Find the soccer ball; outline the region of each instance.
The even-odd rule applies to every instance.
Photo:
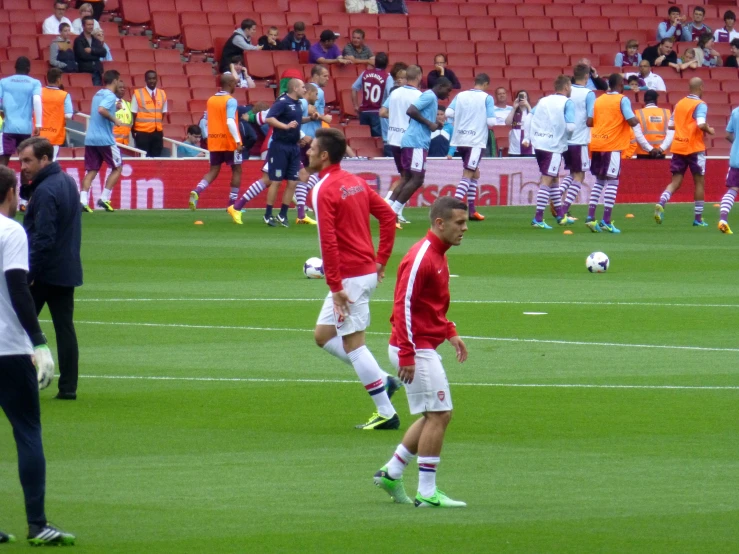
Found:
[[[303,272],[306,278],[311,279],[320,279],[324,278],[323,264],[322,259],[315,257],[310,257],[304,264],[303,268]]]
[[[589,272],[594,273],[602,273],[606,271],[609,267],[609,258],[605,253],[601,252],[592,252],[586,259],[586,266]]]

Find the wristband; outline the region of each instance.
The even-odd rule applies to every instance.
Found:
[[[43,332],[38,332],[40,333],[36,333],[30,337],[34,348],[44,347],[48,349],[47,341],[46,337]]]

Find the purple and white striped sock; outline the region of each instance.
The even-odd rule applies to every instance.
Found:
[[[239,187],[231,187],[230,189],[228,205],[230,206],[234,204],[235,204],[236,201],[238,197]]]
[[[596,209],[600,199],[601,194],[606,183],[607,182],[603,180],[597,179],[596,180],[591,190],[589,201],[588,218],[590,219],[594,219]]]
[[[296,187],[295,193],[297,213],[297,218],[301,219],[305,218],[305,208],[307,197],[309,191],[308,184],[303,182],[299,182]]]
[[[561,191],[559,187],[555,185],[556,186],[549,187],[549,198],[552,203],[557,214],[558,219],[563,216],[562,209],[562,195]]]
[[[559,189],[562,197],[565,197],[570,187],[574,181],[571,175],[567,175],[562,181],[559,186]]]
[[[423,498],[430,498],[436,491],[436,475],[437,467],[440,462],[440,457],[419,456],[417,459],[419,470],[419,478],[418,491]]]
[[[470,184],[470,180],[466,178],[462,178],[459,182],[456,189],[455,194],[455,198],[465,201],[467,198],[467,194]]]
[[[564,202],[564,211],[565,213],[569,212],[571,206],[576,200],[579,193],[581,189],[582,184],[578,181],[572,180],[571,184],[567,188],[566,198]]]
[[[467,193],[467,197],[469,213],[470,215],[476,213],[476,202],[478,186],[478,181],[475,179],[469,179],[469,187]]]
[[[665,190],[660,197],[658,204],[659,203],[663,208],[666,204],[670,199],[672,194],[669,190]]]
[[[727,221],[728,216],[734,204],[737,194],[737,190],[729,189],[722,198],[720,208],[720,219],[723,221]]]
[[[237,210],[241,210],[247,202],[251,201],[263,191],[266,189],[266,185],[260,179],[254,182],[238,200],[234,204],[234,208]]]
[[[619,180],[608,180],[606,184],[604,195],[604,208],[603,221],[608,224],[611,224],[611,219],[612,211],[616,201]]]
[[[540,184],[537,195],[536,202],[536,206],[535,221],[539,222],[543,222],[543,214],[549,202],[550,198],[550,188]]]
[[[194,190],[199,196],[207,187],[208,187],[210,183],[204,179],[201,179]]]
[[[694,207],[694,211],[695,221],[702,222],[702,218],[704,207],[704,201],[695,201]]]

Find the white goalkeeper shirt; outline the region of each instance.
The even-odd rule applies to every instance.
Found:
[[[488,127],[495,125],[496,121],[495,107],[493,98],[483,90],[471,89],[460,93],[453,100],[446,112],[446,118],[454,120],[453,131],[450,144],[456,147],[486,148],[488,136]]]
[[[413,102],[421,96],[421,91],[414,87],[406,85],[393,91],[383,104],[384,108],[388,109],[389,113],[389,121],[387,137],[388,144],[392,146],[400,147],[403,137],[407,130],[410,123],[410,119],[406,112]]]

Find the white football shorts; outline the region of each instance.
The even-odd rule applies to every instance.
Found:
[[[339,316],[335,313],[332,294],[330,290],[321,309],[316,325],[335,325],[338,336],[344,336],[366,330],[370,324],[369,301],[377,286],[377,273],[372,274],[344,279],[342,281],[344,289],[347,293],[351,302],[349,316],[345,318]]]
[[[434,349],[417,349],[415,359],[415,375],[412,383],[405,385],[410,411],[413,415],[428,412],[440,412],[451,411],[453,408],[449,385],[441,360],[441,356]],[[390,345],[388,351],[390,361],[397,371],[399,367],[398,347]]]

